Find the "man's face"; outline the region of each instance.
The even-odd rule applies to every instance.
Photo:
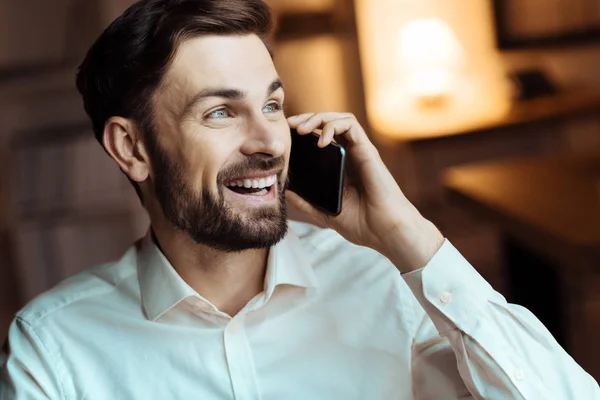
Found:
[[[182,43],[161,87],[157,91],[153,99],[155,144],[149,146],[153,169],[152,182],[156,198],[170,224],[186,233],[198,243],[206,244],[223,251],[239,251],[247,249],[269,247],[281,240],[287,231],[286,210],[283,192],[291,142],[289,128],[282,109],[284,92],[269,54],[261,40],[253,35],[243,36],[208,36],[188,40]]]

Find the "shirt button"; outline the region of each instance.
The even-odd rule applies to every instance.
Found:
[[[452,297],[451,293],[447,291],[445,291],[441,293],[440,297],[440,301],[445,304],[449,303],[451,301]]]
[[[518,381],[520,381],[524,379],[525,377],[524,371],[521,369],[516,369],[514,372],[514,379]]]

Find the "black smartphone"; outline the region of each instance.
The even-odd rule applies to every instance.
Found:
[[[344,186],[346,152],[343,146],[334,142],[323,148],[318,147],[319,134],[313,132],[305,135],[298,134],[295,129],[291,129],[291,151],[288,178],[288,188],[296,193],[315,207],[328,214],[334,216],[339,215],[342,209],[342,201]]]

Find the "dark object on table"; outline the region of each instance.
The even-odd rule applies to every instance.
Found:
[[[516,96],[516,100],[528,100],[540,97],[554,95],[558,92],[557,88],[543,71],[539,70],[525,70],[523,71],[519,71],[511,74],[511,79],[514,83],[517,89]]]

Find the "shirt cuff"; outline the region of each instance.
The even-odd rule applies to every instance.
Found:
[[[464,332],[469,331],[472,325],[478,322],[478,317],[487,303],[494,297],[500,296],[491,286],[470,264],[449,241],[445,240],[441,247],[425,267],[402,275],[405,281],[442,336],[454,330],[458,329]]]

